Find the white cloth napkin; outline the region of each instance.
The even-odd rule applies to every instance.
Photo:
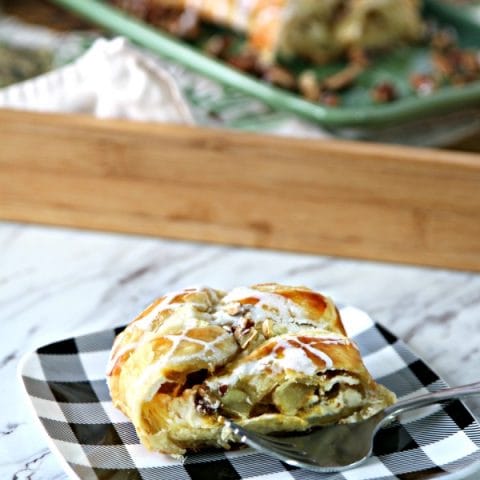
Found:
[[[43,75],[5,88],[0,90],[0,107],[7,108],[48,112],[71,112],[91,114],[101,118],[122,118],[140,121],[152,121],[193,124],[193,117],[188,106],[172,76],[147,55],[133,46],[125,38],[116,38],[112,40],[100,39],[96,40],[90,49],[73,63]]]
[[[84,33],[57,33],[45,28],[26,24],[12,17],[0,16],[0,41],[16,47],[40,49],[54,52],[55,62],[63,65],[74,57],[78,60],[49,73],[0,90],[0,107],[35,111],[91,114],[97,117],[205,125],[210,127],[229,128],[287,136],[310,138],[329,138],[331,134],[317,125],[297,117],[287,112],[274,111],[261,101],[189,70],[178,63],[167,60],[135,46],[124,38],[98,39],[89,50],[78,58],[87,37]]]

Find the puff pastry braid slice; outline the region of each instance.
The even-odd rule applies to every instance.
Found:
[[[381,48],[389,48],[401,42],[416,40],[422,32],[422,24],[419,0],[149,0],[150,5],[176,9],[190,15],[196,15],[205,20],[232,28],[245,34],[252,48],[259,54],[259,58],[266,64],[272,63],[278,55],[286,57],[302,57],[320,64],[328,62],[344,54],[350,47]]]
[[[209,288],[194,288],[167,295],[156,301],[137,317],[115,340],[108,367],[107,379],[114,404],[131,419],[142,442],[149,449],[176,455],[210,446],[228,448],[231,437],[223,422],[225,416],[262,431],[281,431],[304,430],[313,426],[342,421],[355,421],[369,416],[395,400],[393,394],[375,383],[365,368],[355,345],[347,338],[337,309],[329,298],[303,287],[289,287],[276,284],[265,284],[234,289],[227,293]]]

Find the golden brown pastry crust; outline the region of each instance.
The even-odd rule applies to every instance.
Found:
[[[267,432],[274,431],[304,430],[316,425],[353,421],[367,417],[394,401],[394,395],[383,387],[376,384],[364,366],[356,346],[346,335],[338,310],[329,298],[304,287],[291,287],[274,284],[263,284],[247,288],[241,287],[227,293],[209,288],[196,288],[170,294],[157,300],[136,318],[115,340],[108,368],[108,383],[114,404],[131,419],[142,442],[149,449],[176,455],[209,446],[228,447],[231,437],[222,420],[227,417],[255,429]]]

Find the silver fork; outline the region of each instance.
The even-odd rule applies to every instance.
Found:
[[[335,425],[314,429],[306,433],[298,434],[288,434],[288,436],[276,436],[257,433],[244,428],[230,420],[225,421],[241,442],[292,465],[320,472],[334,472],[344,470],[358,466],[372,454],[373,442],[374,437],[378,430],[404,412],[437,403],[480,393],[480,382],[471,384],[454,388],[450,388],[400,401],[385,409],[368,419],[357,423]]]

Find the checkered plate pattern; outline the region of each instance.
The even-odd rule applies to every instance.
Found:
[[[273,458],[250,449],[231,451],[211,451],[189,455],[182,462],[161,454],[148,452],[141,446],[131,423],[112,405],[105,379],[105,367],[111,346],[120,328],[67,339],[44,346],[25,357],[20,368],[20,377],[35,414],[47,436],[52,449],[59,457],[72,478],[89,479],[152,479],[199,480],[376,480],[453,479],[480,463],[480,426],[462,402],[455,401],[443,406],[438,405],[424,408],[403,416],[400,422],[395,422],[377,434],[373,457],[359,467],[340,473],[321,474],[289,466]],[[373,322],[367,314],[353,307],[342,307],[341,314],[349,334],[357,342],[367,367],[377,380],[395,392],[401,398],[437,390],[446,386],[445,382],[398,339],[383,327]]]

